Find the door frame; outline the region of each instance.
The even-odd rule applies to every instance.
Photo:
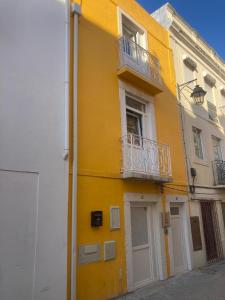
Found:
[[[146,111],[143,115],[143,137],[156,141],[157,141],[156,129],[155,112],[154,101],[153,97],[152,97],[139,89],[131,85],[120,80],[119,81],[119,96],[120,102],[121,116],[121,120],[122,136],[126,136],[127,134],[127,129],[126,108],[127,110],[126,103],[126,93],[130,94],[135,98],[133,99],[137,98],[137,101],[145,103],[146,107]]]
[[[161,196],[158,194],[152,194],[130,193],[125,193],[124,198],[125,203],[124,204],[125,226],[125,240],[126,262],[127,286],[128,291],[132,291],[136,289],[135,288],[133,277],[133,269],[132,248],[131,225],[131,208],[132,204],[152,205],[152,218],[153,218],[152,222],[154,230],[153,232],[153,236],[155,251],[155,269],[154,280],[160,279],[161,281],[167,277],[165,276],[166,270],[165,261],[163,261],[162,249],[164,249],[164,241],[162,237],[162,229],[160,216],[161,206]]]
[[[188,197],[189,196],[173,195],[167,195],[166,197],[167,199],[168,211],[170,211],[170,206],[173,205],[179,205],[180,209],[180,215],[184,233],[184,241],[185,257],[186,263],[185,261],[186,269],[187,271],[192,269],[193,262],[192,253],[192,247],[193,249],[192,242],[191,231],[189,214]],[[173,248],[172,229],[170,226],[168,230],[169,242],[170,263],[170,267],[171,275],[175,275],[174,262]]]

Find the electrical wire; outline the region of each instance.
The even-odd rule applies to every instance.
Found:
[[[215,195],[221,195],[225,194],[225,190],[223,193],[217,193],[219,192],[215,193],[210,193],[196,192],[193,194],[208,195],[208,196]],[[189,193],[189,191],[185,190],[178,189],[167,186],[162,186],[166,189],[168,189],[177,191],[182,192]]]

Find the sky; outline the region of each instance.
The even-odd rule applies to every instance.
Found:
[[[216,0],[212,1],[202,0],[170,0],[169,2],[176,10],[181,17],[188,22],[210,46],[215,49],[215,50],[224,61],[225,59],[225,0]],[[135,0],[138,2],[148,11],[151,13],[166,3],[168,1],[158,0]]]

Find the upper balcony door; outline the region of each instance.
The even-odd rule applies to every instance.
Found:
[[[130,28],[124,24],[123,25],[123,37],[125,37],[124,40],[124,49],[125,53],[126,53],[132,58],[134,58],[134,61],[137,57],[137,52],[138,36],[138,32],[135,30],[131,28]]]
[[[121,79],[125,80],[139,88],[146,91],[151,95],[155,95],[163,91],[163,87],[161,75],[160,63],[157,57],[148,52],[148,33],[146,29],[139,24],[133,19],[121,10],[118,11],[119,37],[118,41],[119,49],[119,66],[117,74]]]
[[[148,60],[148,55],[145,49],[146,45],[146,36],[145,32],[141,29],[129,19],[123,15],[122,18],[122,25],[123,47],[123,52],[126,58],[128,65],[133,65],[134,69],[138,69],[140,72],[144,73],[149,72],[149,66],[147,62]]]

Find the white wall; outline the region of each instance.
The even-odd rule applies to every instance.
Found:
[[[61,300],[66,299],[66,273],[67,227],[67,162],[62,159],[64,144],[64,76],[65,2],[53,0],[22,0],[18,1],[0,0],[0,7],[0,135],[1,139],[0,150],[0,300],[16,300],[40,299],[47,300]]]
[[[217,107],[219,116],[219,121],[217,124],[209,120],[208,114],[207,101],[201,106],[196,106],[190,98],[190,92],[188,92],[184,89],[181,94],[181,103],[184,108],[183,119],[183,124],[188,165],[188,169],[190,184],[192,181],[190,174],[190,168],[194,167],[197,172],[195,183],[200,188],[196,188],[196,193],[193,197],[197,199],[211,200],[214,199],[216,200],[225,198],[224,190],[217,190],[214,186],[214,178],[212,164],[214,157],[212,141],[212,135],[221,139],[221,148],[224,153],[225,143],[224,130],[219,108],[220,104],[220,86],[225,84],[222,77],[217,74],[190,48],[184,43],[171,33],[170,43],[174,53],[175,70],[177,82],[181,84],[188,81],[185,79],[183,58],[186,56],[190,57],[197,65],[193,78],[197,78],[198,84],[204,88],[204,81],[203,74],[206,71],[216,79],[216,84],[214,89],[215,103]],[[202,243],[202,250],[192,252],[194,268],[204,266],[207,262],[203,228],[200,205],[199,201],[191,201],[190,206],[191,210],[190,215],[199,217]],[[202,132],[202,139],[204,158],[202,161],[195,156],[192,126],[199,128]],[[220,212],[219,219],[222,243],[224,244],[224,231],[222,231],[222,215]],[[203,189],[204,186],[209,187],[208,189]]]
[[[221,139],[221,147],[223,151],[225,148],[225,142],[223,125],[220,121],[216,124],[209,120],[208,113],[207,104],[206,100],[203,106],[195,106],[190,97],[190,92],[188,92],[184,89],[181,94],[181,100],[184,107],[184,112],[183,117],[186,148],[188,156],[189,168],[194,167],[197,171],[196,184],[206,186],[213,186],[214,182],[212,167],[212,162],[214,158],[212,143],[212,135],[213,135]],[[184,66],[183,59],[184,55],[192,58],[197,64],[197,68],[194,74],[194,78],[197,78],[198,84],[204,88],[203,72],[207,70],[217,81],[216,85],[214,89],[215,95],[215,99],[219,115],[220,117],[220,111],[218,108],[220,105],[219,101],[220,97],[219,87],[222,85],[222,79],[212,70],[192,51],[184,44],[173,37],[171,39],[171,46],[174,52],[176,75],[178,84],[186,82],[184,74]],[[204,158],[203,160],[197,159],[194,152],[192,126],[196,127],[202,130],[202,135]]]
[[[207,101],[202,105],[196,106],[190,96],[190,91],[186,88],[182,89],[179,99],[183,108],[182,120],[187,158],[187,164],[189,176],[189,183],[192,184],[192,180],[190,172],[191,167],[196,168],[197,174],[195,181],[196,189],[195,193],[188,198],[195,200],[190,202],[190,216],[199,216],[201,234],[203,249],[192,253],[193,267],[198,267],[206,264],[206,253],[200,203],[199,200],[217,200],[217,204],[218,216],[223,247],[225,247],[225,234],[221,209],[219,201],[224,201],[225,197],[225,188],[219,189],[215,185],[212,163],[215,159],[213,151],[212,135],[221,139],[221,149],[223,153],[223,160],[225,160],[225,138],[224,134],[225,126],[225,108],[221,109],[221,105],[225,107],[225,99],[221,95],[221,87],[225,87],[225,63],[215,52],[210,46],[206,44],[196,31],[192,29],[190,25],[183,20],[170,4],[166,4],[155,12],[153,13],[153,17],[170,31],[170,45],[173,51],[176,78],[177,84],[183,84],[191,79],[190,72],[185,72],[184,57],[187,63],[194,69],[192,79],[197,78],[197,82],[201,87],[205,88],[205,82],[204,78],[205,72],[215,79],[214,92],[214,103],[216,106],[219,119],[217,123],[210,120],[209,117]],[[192,126],[199,128],[202,132],[202,136],[204,159],[200,159],[195,155]]]

